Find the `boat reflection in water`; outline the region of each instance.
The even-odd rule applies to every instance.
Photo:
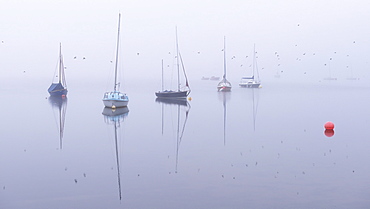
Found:
[[[57,121],[59,133],[59,149],[62,149],[62,143],[64,130],[65,118],[67,106],[67,97],[65,96],[60,96],[56,95],[54,96],[50,96],[48,99],[54,111],[56,108],[58,111],[57,116],[55,116],[55,118]]]
[[[110,125],[114,125],[115,146],[116,162],[117,167],[118,187],[119,193],[119,197],[120,201],[122,199],[120,175],[120,171],[118,143],[118,135],[117,130],[121,127],[121,123],[125,120],[123,119],[128,116],[129,109],[126,107],[114,108],[114,109],[106,107],[105,106],[102,113],[104,116],[105,123],[109,124]]]
[[[256,89],[252,89],[253,105],[253,128],[255,132],[256,128],[256,120],[258,108],[258,100],[259,92],[255,92],[254,90]]]
[[[221,91],[217,93],[220,101],[221,100],[223,104],[223,132],[224,145],[226,145],[226,127],[227,109],[226,105],[228,100],[230,100],[231,96],[231,92],[229,91]]]
[[[176,160],[175,173],[177,173],[178,162],[179,154],[179,149],[184,133],[186,125],[188,119],[188,115],[191,107],[189,103],[186,99],[187,98],[178,98],[174,99],[174,98],[169,99],[165,98],[156,98],[156,100],[155,101],[162,104],[162,134],[163,136],[164,124],[164,106],[167,106],[169,110],[170,108],[171,110],[170,106],[177,107],[177,116],[176,137]],[[180,127],[181,116],[180,111],[181,113],[180,109],[185,111],[185,118],[182,127]]]

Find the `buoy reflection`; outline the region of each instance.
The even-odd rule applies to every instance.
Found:
[[[332,129],[326,129],[324,132],[325,136],[330,137],[334,136],[334,130]]]

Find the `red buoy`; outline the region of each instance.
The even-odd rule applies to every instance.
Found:
[[[334,134],[334,130],[332,129],[326,129],[324,133],[327,137],[332,137]]]
[[[334,129],[334,124],[331,122],[326,122],[324,126],[325,129],[330,130]]]

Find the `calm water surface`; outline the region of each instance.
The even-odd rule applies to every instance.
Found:
[[[370,158],[368,134],[370,111],[369,88],[349,84],[337,85],[330,82],[313,84],[287,84],[280,82],[266,84],[260,89],[241,89],[235,81],[232,92],[220,93],[216,91],[216,81],[198,81],[193,84],[191,95],[192,101],[176,103],[157,101],[153,92],[158,90],[156,86],[132,87],[127,89],[130,99],[128,109],[116,114],[104,109],[101,99],[104,92],[101,88],[91,89],[70,85],[67,100],[54,101],[49,98],[46,91],[48,86],[31,85],[25,90],[18,86],[15,92],[9,87],[2,87],[0,97],[3,102],[1,110],[0,173],[0,208],[7,208],[370,208],[370,177],[370,166],[366,161]],[[335,122],[335,134],[331,137],[324,136],[323,124],[328,121]],[[65,117],[63,132],[59,131],[59,109]]]

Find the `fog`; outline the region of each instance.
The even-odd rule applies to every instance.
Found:
[[[2,0],[0,5],[0,87],[2,102],[2,132],[0,144],[0,184],[0,208],[247,208],[369,208],[369,167],[366,162],[369,157],[367,135],[370,100],[366,99],[370,86],[369,62],[370,8],[368,1],[298,0],[271,1],[261,0],[227,0],[222,1],[200,0],[160,0],[156,1],[134,0],[28,0]],[[176,27],[181,54],[192,90],[189,98],[180,102],[156,100],[154,92],[161,88],[161,60],[163,59],[165,85],[172,85],[174,79]],[[125,114],[113,111],[105,115],[101,99],[105,90],[112,90],[119,13],[122,13],[119,52],[120,85],[131,99]],[[58,60],[60,42],[62,46],[69,99],[51,100],[47,91],[53,79]],[[242,76],[250,76],[254,45],[262,89],[238,88],[238,82]],[[204,77],[223,76],[224,36],[226,40],[227,79],[233,84],[232,92],[216,92],[217,81],[200,80]],[[328,121],[335,123],[335,130],[327,134],[323,125]],[[111,124],[119,118],[119,124]]]
[[[32,1],[2,1],[0,11],[0,50],[1,72],[3,78],[8,78],[16,84],[37,81],[47,86],[51,79],[56,65],[59,43],[61,42],[66,68],[66,74],[69,84],[95,82],[105,84],[112,72],[113,66],[110,61],[114,60],[118,17],[118,13],[122,13],[120,56],[120,65],[123,70],[123,82],[132,81],[134,85],[143,81],[150,82],[156,87],[160,87],[161,58],[166,63],[172,63],[175,46],[175,28],[178,28],[179,45],[190,81],[198,80],[203,76],[222,76],[223,70],[223,37],[226,36],[226,43],[228,78],[233,83],[239,82],[240,77],[251,72],[250,59],[255,43],[260,76],[265,84],[276,80],[275,75],[279,73],[281,82],[321,82],[326,77],[337,77],[337,83],[345,82],[348,77],[352,76],[361,79],[356,83],[364,83],[368,80],[369,28],[366,23],[370,18],[368,1],[253,1],[249,0],[209,1],[146,1],[142,0],[136,1],[41,1]]]

